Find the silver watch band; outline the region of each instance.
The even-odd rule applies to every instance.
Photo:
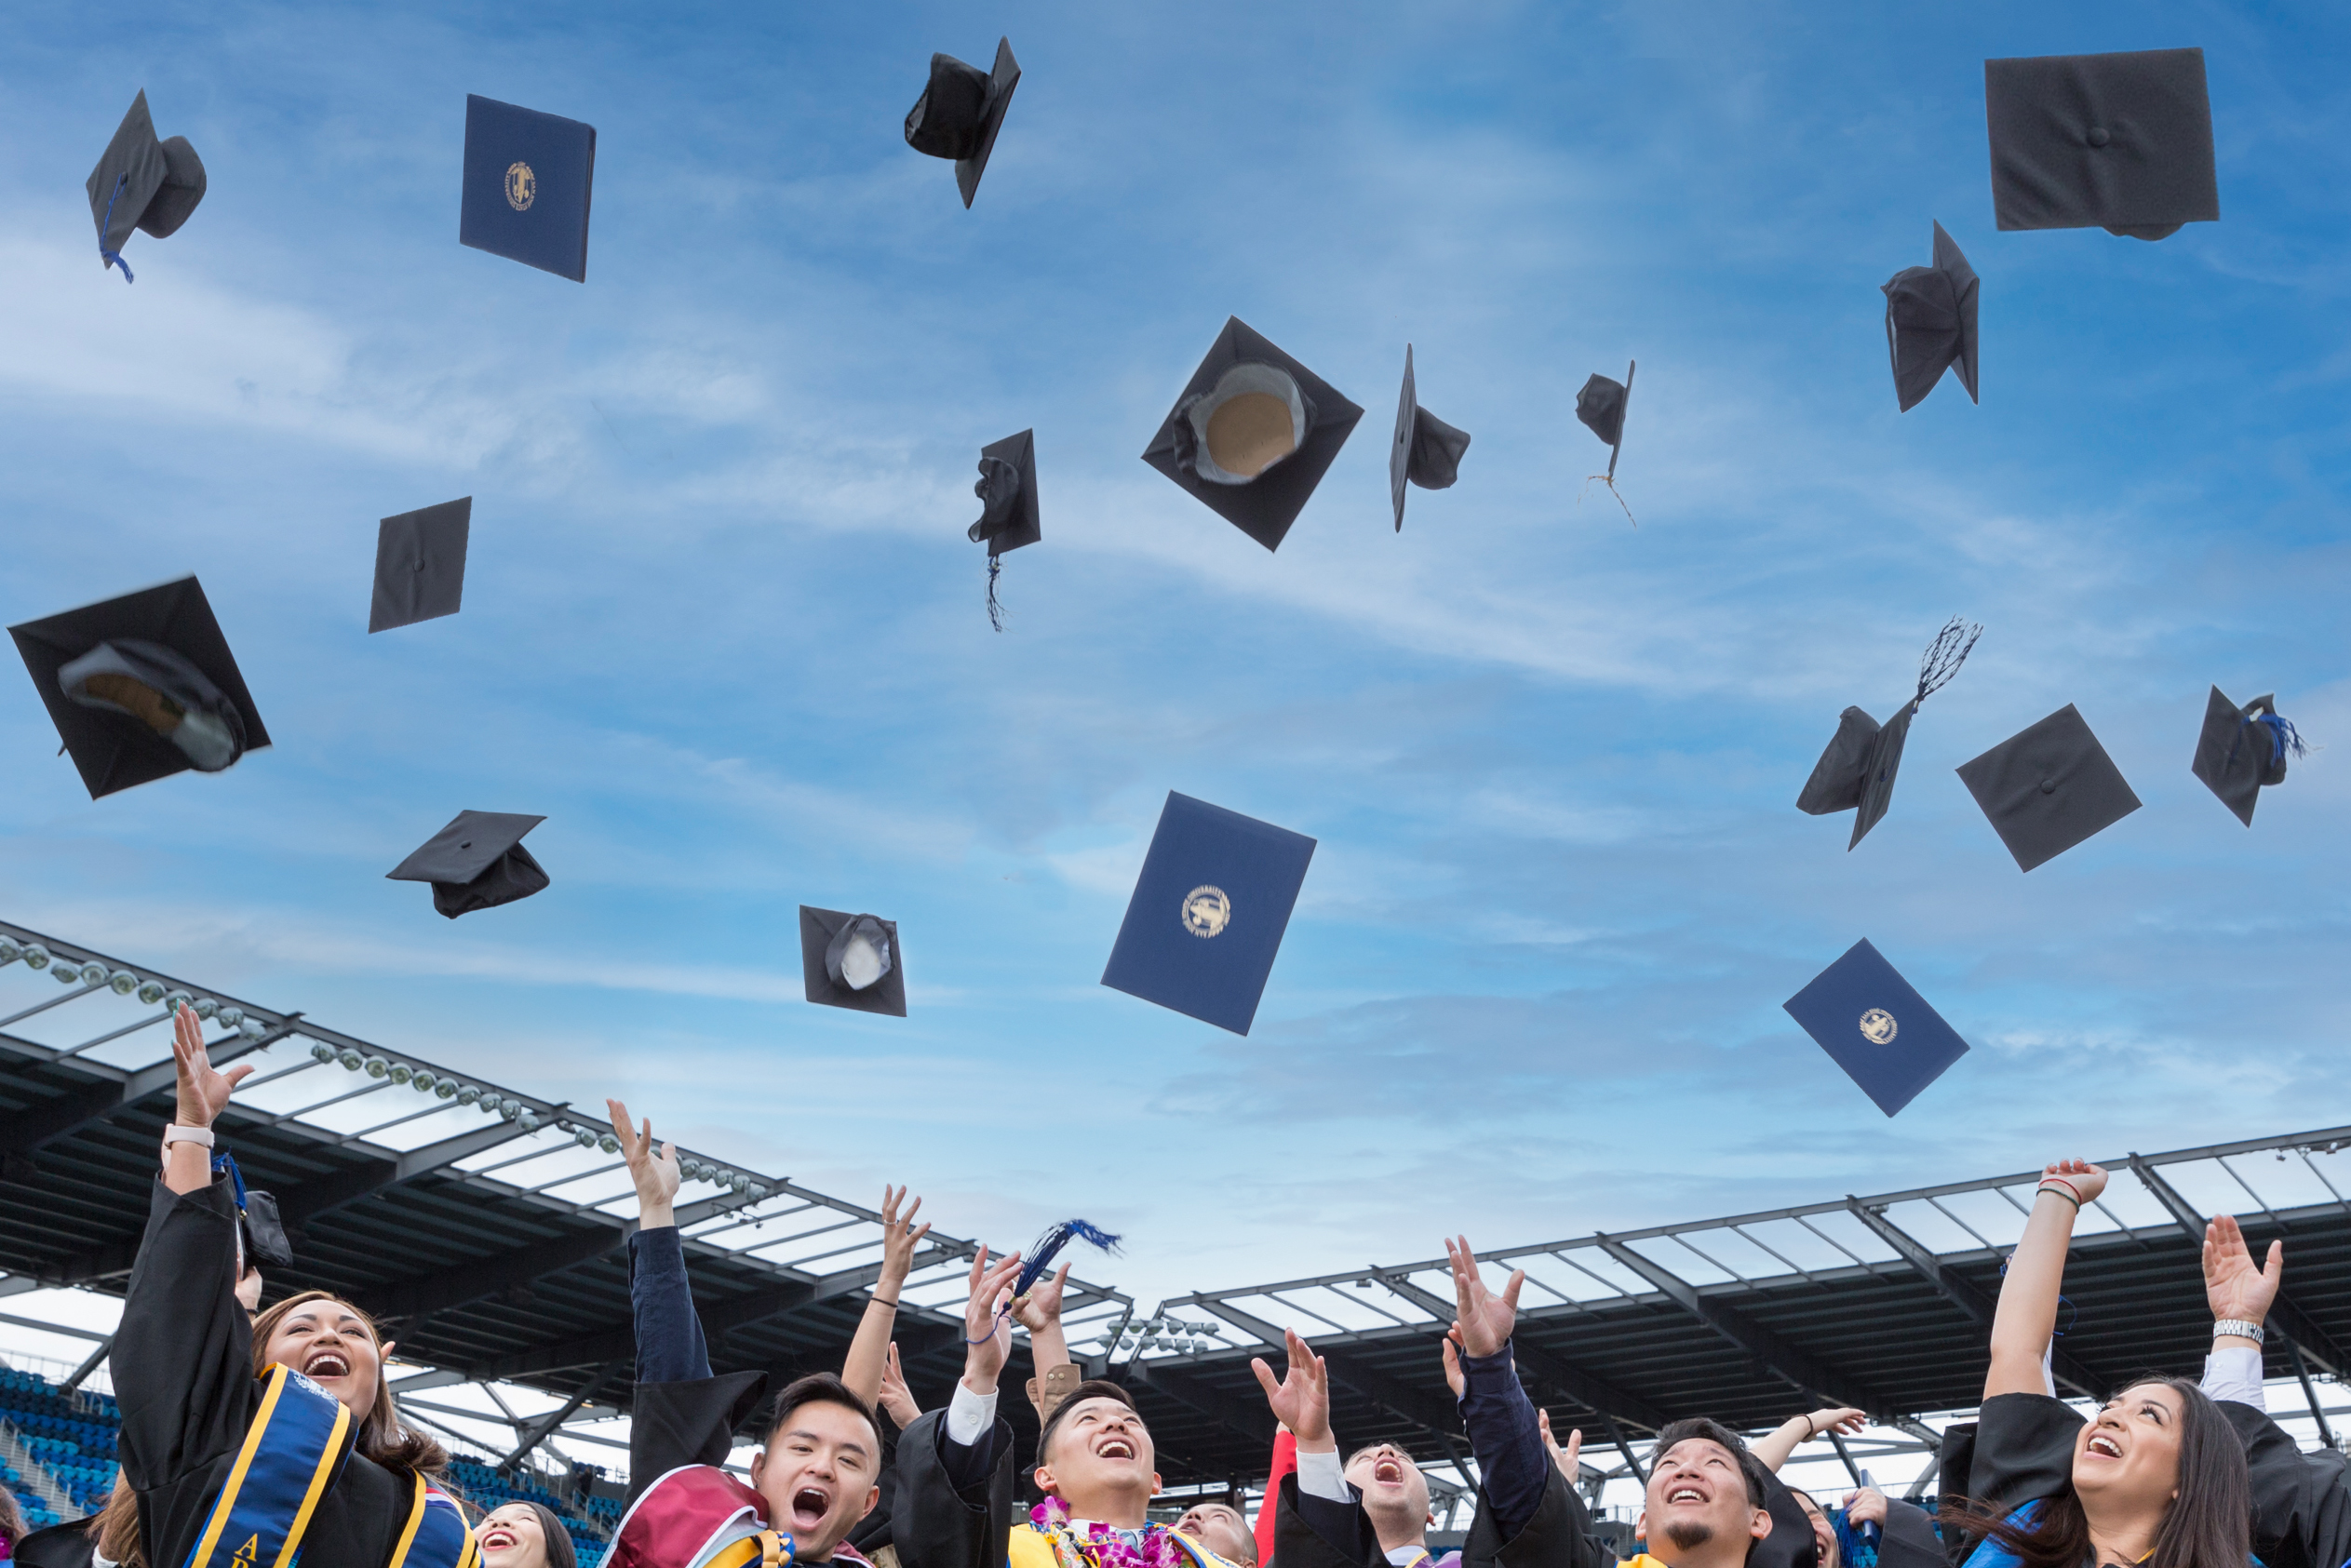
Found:
[[[2215,1320],[2213,1326],[2214,1338],[2225,1335],[2250,1339],[2258,1345],[2264,1342],[2265,1336],[2263,1325],[2250,1320],[2232,1319]]]

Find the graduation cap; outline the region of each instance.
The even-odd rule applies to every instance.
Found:
[[[1317,842],[1313,839],[1172,791],[1166,801],[1101,984],[1244,1036],[1248,1033]]]
[[[2191,771],[2250,828],[2261,787],[2280,784],[2286,775],[2288,756],[2303,756],[2307,749],[2292,723],[2277,715],[2273,694],[2265,694],[2238,708],[2215,685],[2211,690]]]
[[[238,1244],[237,1275],[241,1280],[249,1263],[275,1268],[290,1267],[295,1258],[274,1195],[247,1187],[233,1154],[224,1150],[211,1156],[210,1165],[213,1175],[226,1174],[231,1178],[233,1199],[238,1213],[237,1240]]]
[[[1361,417],[1364,410],[1237,317],[1230,317],[1143,455],[1142,459],[1271,552],[1277,549]]]
[[[1847,706],[1840,716],[1839,726],[1800,793],[1797,809],[1815,816],[1854,809],[1857,813],[1847,852],[1882,819],[1888,808],[1910,722],[1925,698],[1946,684],[1957,673],[1981,634],[1982,627],[1955,617],[1942,627],[1923,656],[1915,693],[1883,728],[1859,706]]]
[[[1785,1011],[1890,1119],[1969,1050],[1968,1044],[1864,938],[1783,1004]]]
[[[2183,49],[1988,60],[1983,63],[1993,191],[1997,226],[2003,231],[2104,226],[2110,233],[2150,240],[2162,239],[2188,221],[2219,220],[2211,119],[2202,49]]]
[[[1006,38],[1001,38],[992,73],[986,73],[952,56],[934,53],[928,85],[904,120],[907,145],[925,154],[955,160],[958,186],[966,208],[970,209],[1021,74]]]
[[[2071,704],[1955,770],[2023,871],[2029,872],[2139,809],[2142,804],[2075,706]]]
[[[133,274],[119,252],[135,228],[158,238],[168,237],[182,225],[202,199],[208,186],[204,166],[185,136],[157,141],[145,94],[141,89],[86,183],[104,265],[122,269],[128,284]]]
[[[1627,377],[1622,383],[1594,372],[1578,395],[1576,411],[1578,419],[1611,449],[1610,462],[1605,474],[1588,476],[1586,486],[1594,479],[1604,481],[1617,497],[1629,518],[1638,525],[1613,483],[1621,446],[1625,418],[1628,410],[1630,388],[1638,361],[1629,361]]]
[[[270,740],[197,579],[193,576],[9,629],[92,799],[190,769],[211,772],[226,770],[247,752],[267,746]]]
[[[461,607],[472,498],[466,498],[381,519],[369,630],[371,634],[459,612]]]
[[[907,1016],[905,981],[897,924],[867,914],[853,914],[801,905],[799,915],[806,999],[813,1003],[899,1017]]]
[[[597,134],[593,126],[469,94],[467,98],[460,243],[584,283]]]
[[[1881,288],[1887,298],[1886,329],[1900,409],[1905,412],[1928,396],[1947,368],[1956,365],[1960,381],[1973,402],[1977,400],[1979,278],[1938,221],[1933,225],[1933,261],[1930,266],[1904,268]]]
[[[1393,443],[1390,454],[1390,479],[1396,530],[1400,532],[1404,514],[1406,482],[1434,490],[1449,488],[1457,481],[1458,463],[1472,437],[1442,421],[1417,404],[1412,346],[1408,342]]]
[[[987,543],[988,550],[987,606],[992,627],[1001,632],[1001,612],[995,590],[1001,554],[1040,541],[1041,536],[1032,428],[983,447],[978,464],[980,477],[974,488],[983,505],[983,515],[968,529],[969,540]]]
[[[465,810],[388,874],[387,878],[432,883],[435,909],[449,918],[520,900],[548,888],[551,879],[520,839],[546,818],[541,815],[487,812]]]

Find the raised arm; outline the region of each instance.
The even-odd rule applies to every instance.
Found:
[[[1050,1414],[1079,1382],[1062,1324],[1063,1296],[1071,1264],[1064,1261],[1053,1274],[1034,1283],[1026,1294],[1014,1299],[1010,1307],[1014,1320],[1028,1331],[1032,1363],[1036,1374],[1027,1391],[1041,1420]]]
[[[2272,1241],[2264,1266],[2256,1267],[2236,1218],[2224,1214],[2209,1221],[2201,1255],[2208,1302],[2215,1324],[2202,1389],[2213,1400],[2247,1404],[2257,1410],[2265,1410],[2260,1334],[2282,1280],[2283,1242]]]
[[[841,1376],[845,1385],[869,1404],[878,1399],[883,1387],[885,1362],[892,1341],[900,1293],[909,1271],[916,1246],[928,1232],[930,1224],[914,1225],[922,1199],[918,1195],[901,1216],[899,1211],[908,1189],[885,1186],[881,1215],[884,1235],[881,1267],[845,1360]]]
[[[1548,1483],[1552,1465],[1541,1441],[1539,1420],[1516,1374],[1510,1346],[1525,1270],[1514,1271],[1498,1295],[1484,1284],[1475,1254],[1465,1237],[1446,1240],[1446,1250],[1456,1289],[1457,1320],[1450,1332],[1460,1350],[1459,1364],[1466,1388],[1459,1404],[1472,1452],[1482,1473],[1482,1487],[1505,1540],[1514,1536],[1533,1519]]]
[[[1750,1444],[1750,1451],[1774,1474],[1781,1468],[1795,1448],[1834,1429],[1849,1437],[1860,1432],[1866,1421],[1865,1412],[1848,1407],[1831,1407],[1790,1418],[1774,1431]]]
[[[608,1098],[608,1112],[639,1200],[638,1228],[629,1240],[637,1383],[651,1384],[696,1381],[712,1376],[706,1343],[694,1305],[673,1204],[682,1178],[673,1146],[654,1146],[649,1118],[638,1127],[623,1102]]]
[[[902,1431],[920,1418],[921,1412],[904,1378],[897,1347],[894,1343],[888,1345],[877,1405]]]
[[[1995,1310],[1983,1398],[2012,1393],[2046,1393],[2043,1360],[2053,1333],[2070,1239],[2080,1207],[2101,1195],[2108,1180],[2105,1170],[2080,1159],[2055,1161],[2045,1168],[2022,1236],[2009,1258]]]

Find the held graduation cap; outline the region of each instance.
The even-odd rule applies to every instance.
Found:
[[[597,132],[591,125],[468,94],[463,157],[460,243],[584,283]]]
[[[2210,689],[2206,714],[2192,764],[2192,772],[2250,828],[2261,788],[2284,782],[2289,756],[2303,757],[2307,749],[2292,723],[2277,715],[2274,695],[2265,694],[2238,708],[2215,686]]]
[[[1146,462],[1270,551],[1277,549],[1362,416],[1364,410],[1237,317],[1230,317],[1142,456]]]
[[[127,283],[132,281],[131,270],[119,252],[135,228],[161,239],[178,231],[207,193],[207,178],[203,164],[185,136],[157,141],[145,94],[141,89],[86,183],[104,266],[121,268]]]
[[[814,1003],[900,1017],[907,1016],[904,972],[896,923],[867,914],[853,914],[801,905],[799,916],[806,1000]]]
[[[1316,845],[1314,839],[1171,791],[1164,807],[1101,984],[1244,1036],[1248,1033]]]
[[[992,73],[986,73],[954,57],[935,52],[932,58],[929,84],[906,117],[904,130],[907,143],[920,153],[955,161],[957,183],[965,208],[970,209],[1022,72],[1006,39],[1001,37]]]
[[[1986,60],[1983,65],[1993,192],[1997,226],[2004,231],[2100,226],[2116,235],[2152,240],[2163,239],[2188,221],[2213,221],[2220,218],[2210,102],[2200,47],[2103,54]]]
[[[372,634],[460,612],[469,531],[471,497],[381,519],[369,630]]]
[[[190,769],[215,773],[271,742],[197,579],[190,577],[9,629],[92,799]]]
[[[430,882],[436,910],[452,920],[462,915],[515,902],[544,890],[551,884],[548,875],[520,841],[525,835],[546,819],[540,815],[486,812],[466,810],[391,871],[386,878]]]
[[[1957,772],[2019,864],[2025,873],[2077,845],[2141,807],[2141,803],[2073,704],[2066,706],[1958,768]]]
[[[996,589],[1001,554],[1039,542],[1041,536],[1032,428],[983,447],[978,464],[980,477],[973,487],[983,506],[982,516],[967,530],[970,541],[987,544],[987,608],[992,627],[1000,633],[1002,629],[1001,610]]]
[[[1888,810],[1910,722],[1926,697],[1948,683],[1964,663],[1983,628],[1955,617],[1943,627],[1923,655],[1915,693],[1883,728],[1858,705],[1845,708],[1836,730],[1797,798],[1798,810],[1817,816],[1853,809],[1858,813],[1848,843],[1848,853]]]
[[[1622,383],[1594,372],[1577,395],[1576,417],[1610,449],[1610,460],[1605,474],[1588,476],[1586,486],[1595,478],[1606,484],[1630,519],[1638,525],[1614,484],[1629,405],[1630,389],[1638,361],[1629,361],[1627,377]]]
[[[1960,382],[1972,401],[1978,401],[1978,276],[1938,221],[1933,225],[1933,261],[1930,266],[1904,268],[1881,288],[1887,298],[1886,328],[1900,409],[1906,412],[1928,395],[1949,367],[1956,367]]]
[[[1969,1050],[1968,1046],[1864,938],[1782,1005],[1786,1012],[1889,1118],[1893,1117]]]
[[[1412,344],[1408,344],[1395,428],[1395,437],[1390,452],[1390,476],[1395,529],[1401,531],[1405,507],[1406,482],[1431,489],[1450,488],[1457,480],[1459,462],[1472,439],[1469,434],[1446,423],[1417,404]]]

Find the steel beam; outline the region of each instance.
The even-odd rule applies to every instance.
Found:
[[[441,1169],[525,1134],[518,1123],[501,1120],[400,1154],[392,1159],[370,1159],[350,1169],[276,1194],[280,1214],[287,1224],[298,1225],[390,1187]]]
[[[607,1362],[557,1410],[531,1421],[519,1433],[521,1441],[495,1467],[502,1472],[512,1472],[527,1455],[575,1412],[596,1395],[622,1368],[624,1361]]]
[[[461,1263],[422,1278],[391,1281],[354,1293],[377,1319],[412,1319],[461,1306],[602,1257],[624,1246],[634,1224],[604,1226]]]
[[[2272,1304],[2266,1320],[2326,1373],[2340,1378],[2351,1370],[2351,1359],[2316,1321],[2308,1317],[2281,1288]],[[2207,1221],[2158,1173],[2152,1162],[2132,1152],[2127,1161],[2142,1182],[2172,1216],[2190,1242],[2201,1248]]]
[[[1514,1333],[1513,1354],[1516,1364],[1560,1395],[1603,1415],[1612,1415],[1650,1432],[1660,1428],[1670,1419],[1649,1403],[1573,1365]],[[1417,1285],[1400,1272],[1374,1276],[1393,1293],[1432,1313],[1441,1324],[1451,1322],[1458,1306]],[[1530,1312],[1521,1314],[1522,1324],[1538,1323],[1544,1320]]]
[[[176,1083],[177,1068],[168,1055],[162,1062],[134,1070],[109,1069],[101,1064],[76,1061],[72,1065],[81,1071],[99,1075],[93,1082],[0,1118],[0,1148],[22,1155],[74,1133]],[[207,1046],[209,1058],[216,1067],[260,1051],[295,1032],[296,1012],[254,1040],[235,1034]]]
[[[1995,1303],[1963,1277],[1943,1264],[1935,1253],[1891,1222],[1882,1211],[1848,1194],[1845,1205],[1857,1219],[1896,1252],[1913,1271],[1988,1333],[1995,1314]],[[2061,1347],[2051,1347],[2051,1372],[2058,1381],[2092,1400],[2102,1403],[2110,1395],[2110,1384]]]
[[[1179,1368],[1162,1364],[1153,1365],[1135,1359],[1119,1367],[1126,1381],[1158,1392],[1215,1421],[1242,1437],[1270,1449],[1277,1427],[1270,1412],[1259,1405],[1253,1409],[1249,1401],[1236,1400],[1216,1390],[1201,1385]]]

